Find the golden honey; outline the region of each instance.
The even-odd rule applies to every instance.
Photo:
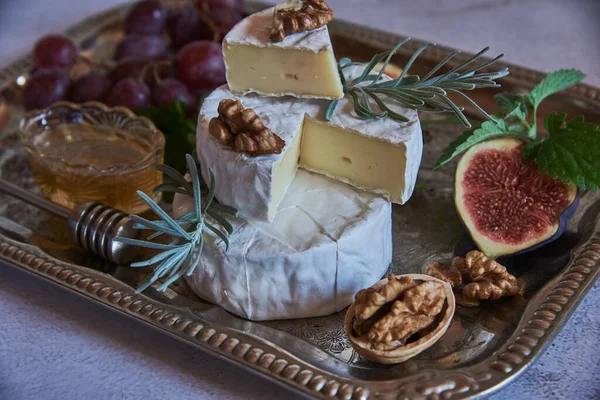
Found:
[[[96,201],[128,213],[137,214],[144,212],[149,208],[136,193],[139,189],[158,202],[159,198],[153,193],[153,189],[162,182],[162,173],[156,170],[156,165],[162,163],[164,155],[164,137],[160,132],[140,124],[98,124],[66,118],[59,123],[48,118],[34,120],[28,124],[22,124],[21,138],[27,154],[32,171],[42,193],[55,202],[70,208],[81,202]],[[117,126],[124,125],[126,130]]]

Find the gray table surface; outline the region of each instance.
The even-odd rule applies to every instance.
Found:
[[[27,275],[2,265],[0,269],[0,399],[204,399],[239,399],[296,398],[290,392],[152,330]],[[512,0],[440,0],[418,1],[383,0],[328,0],[337,17],[471,51],[490,45],[495,52],[505,52],[507,61],[545,71],[575,66],[588,74],[586,82],[600,87],[600,1]],[[535,365],[511,385],[494,395],[492,399],[600,399],[600,283],[597,283],[551,346]],[[125,1],[121,0],[88,1],[71,0],[0,0],[0,67],[26,53],[38,37],[48,32],[59,32],[87,15]]]

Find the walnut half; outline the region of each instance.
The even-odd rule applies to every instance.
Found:
[[[276,5],[270,37],[273,42],[281,42],[288,35],[295,33],[306,31],[313,30],[326,25],[333,19],[333,12],[324,0],[289,0],[277,6]]]
[[[390,275],[370,288],[359,291],[355,297],[355,302],[348,311],[346,317],[346,331],[351,343],[358,353],[369,359],[384,363],[398,363],[412,357],[429,347],[442,336],[450,324],[454,311],[454,298],[451,287],[447,283],[427,275],[416,274],[400,276]]]
[[[268,154],[280,154],[285,145],[285,141],[266,127],[259,116],[251,108],[244,108],[239,100],[229,99],[224,99],[219,103],[218,110],[218,116],[211,119],[208,126],[209,133],[223,144],[229,146],[234,150],[252,156],[256,156]]]
[[[454,289],[457,303],[467,307],[478,306],[481,300],[497,300],[505,296],[515,296],[522,291],[516,277],[507,272],[505,267],[494,260],[487,258],[482,252],[474,250],[468,253],[465,258],[455,257],[449,265],[436,262],[429,264],[427,270],[428,274],[449,283]]]

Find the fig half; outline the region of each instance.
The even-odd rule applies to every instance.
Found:
[[[512,138],[502,138],[485,141],[470,148],[459,161],[456,172],[455,187],[455,203],[459,214],[467,229],[480,250],[491,258],[533,250],[558,238],[564,231],[578,204],[579,197],[577,187],[552,178],[545,173],[540,171],[535,163],[524,160],[521,148],[525,142]]]

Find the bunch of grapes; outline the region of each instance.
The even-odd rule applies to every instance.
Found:
[[[192,110],[197,106],[199,97],[225,83],[225,68],[222,56],[221,41],[224,36],[242,17],[242,0],[188,0],[188,4],[177,9],[167,9],[157,0],[145,0],[136,4],[128,13],[124,22],[125,35],[114,51],[114,67],[92,65],[89,72],[74,79],[70,76],[73,66],[82,60],[90,64],[79,52],[76,45],[66,37],[59,35],[49,35],[39,39],[34,48],[34,70],[27,80],[23,93],[23,103],[27,110],[46,107],[57,101],[68,100],[79,103],[89,101],[100,101],[110,106],[122,106],[134,109],[144,108],[149,106],[170,104],[177,100],[183,101]]]

